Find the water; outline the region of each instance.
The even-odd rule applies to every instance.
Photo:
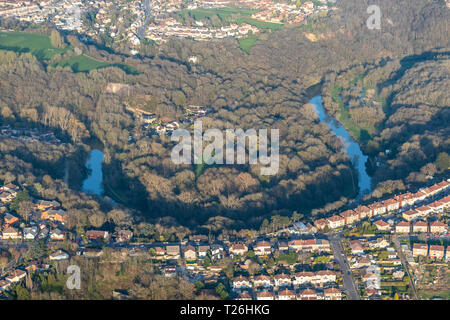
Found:
[[[352,163],[358,173],[359,198],[371,191],[371,179],[367,173],[365,164],[368,158],[368,157],[363,154],[358,143],[354,140],[345,128],[337,121],[333,118],[327,115],[322,104],[322,96],[316,96],[310,100],[310,103],[315,106],[316,111],[321,121],[327,123],[331,129],[343,142],[344,148],[352,161]]]
[[[103,184],[102,163],[104,158],[104,154],[99,150],[95,149],[91,151],[89,159],[86,164],[86,168],[90,169],[90,175],[83,182],[82,188],[83,192],[91,194],[95,194],[103,197],[104,190],[103,189]]]

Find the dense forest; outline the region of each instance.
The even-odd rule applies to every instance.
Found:
[[[308,102],[314,85],[322,83],[325,106],[332,114],[340,107],[332,97],[342,95],[344,105],[352,104],[349,123],[364,129],[361,141],[366,152],[383,166],[373,168],[375,196],[384,188],[393,192],[421,179],[420,174],[442,173],[449,166],[435,164],[439,155],[448,153],[448,57],[445,53],[449,46],[448,29],[449,11],[438,1],[410,0],[378,1],[383,13],[381,30],[369,30],[366,26],[368,0],[341,0],[336,10],[323,17],[313,17],[300,26],[291,26],[263,35],[248,55],[240,50],[236,40],[231,39],[207,43],[188,40],[172,40],[159,47],[151,43],[144,43],[140,56],[131,57],[115,53],[100,46],[86,45],[72,35],[64,35],[65,43],[90,56],[115,64],[134,66],[138,72],[128,72],[116,67],[108,67],[83,73],[42,60],[31,53],[0,51],[0,120],[2,124],[37,126],[55,130],[68,145],[53,151],[42,147],[28,154],[8,141],[3,144],[2,155],[1,168],[12,162],[23,162],[42,171],[51,171],[53,179],[62,179],[62,172],[49,167],[72,155],[74,167],[79,171],[91,140],[100,140],[105,153],[105,189],[110,196],[139,215],[153,221],[164,216],[174,217],[176,223],[191,227],[207,224],[240,228],[257,227],[267,218],[274,215],[289,215],[294,211],[316,214],[343,206],[357,194],[354,180],[356,175],[349,158],[342,150],[342,142],[320,121]],[[170,137],[146,135],[141,126],[125,109],[126,105],[141,104],[140,97],[144,97],[144,108],[162,117],[177,119],[183,115],[186,105],[206,105],[212,112],[202,119],[204,128],[275,128],[280,130],[280,170],[276,176],[262,177],[256,165],[222,166],[218,167],[174,165],[170,158],[172,144]],[[371,90],[372,98],[366,106],[349,92],[353,83],[356,88]],[[428,51],[443,53],[425,61],[402,67],[402,62]],[[37,30],[9,21],[2,21],[10,27],[51,35],[51,26]],[[105,89],[111,82],[126,85],[127,90],[112,93]],[[21,172],[12,165],[7,169],[18,177]],[[429,172],[422,167],[431,164],[437,167]],[[379,155],[388,148],[393,151],[387,155]],[[191,56],[197,57],[197,63],[188,62]],[[355,75],[351,80],[345,75],[354,71]],[[101,219],[92,224],[101,225]]]

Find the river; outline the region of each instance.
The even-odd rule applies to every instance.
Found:
[[[366,170],[366,164],[368,157],[362,153],[359,145],[352,137],[349,133],[338,121],[333,118],[328,116],[322,104],[322,96],[315,96],[309,101],[315,108],[321,122],[327,123],[331,129],[343,142],[344,148],[351,160],[353,165],[358,173],[358,180],[359,192],[357,200],[366,194],[371,192],[371,179]]]
[[[90,154],[89,158],[86,164],[86,168],[90,170],[89,176],[83,181],[82,190],[83,192],[91,194],[95,194],[102,197],[104,193],[103,184],[102,161],[103,163],[104,156],[103,152],[97,149],[93,149]]]

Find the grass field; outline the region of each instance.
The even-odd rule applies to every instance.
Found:
[[[59,62],[54,66],[58,65],[62,67],[70,66],[73,72],[88,72],[92,70],[107,67],[111,65],[108,63],[96,60],[84,55],[82,55]]]
[[[183,17],[187,14],[195,20],[199,21],[207,18],[211,19],[210,18],[215,15],[220,19],[222,23],[227,24],[235,23],[239,25],[245,23],[255,26],[261,29],[280,30],[283,26],[283,24],[259,21],[251,18],[251,15],[259,11],[255,10],[251,10],[236,8],[228,8],[206,9],[201,9],[187,10],[183,10],[178,14]],[[236,17],[231,17],[234,15],[240,15]]]
[[[248,36],[250,37],[242,38],[238,39],[239,45],[242,50],[247,53],[250,54],[251,48],[255,45],[258,40],[258,37],[256,36]]]
[[[36,34],[23,33],[15,32],[0,32],[0,49],[9,50],[17,52],[29,52],[36,56],[38,60],[43,61],[50,60],[57,54],[63,53],[66,49],[62,49],[53,47],[48,36]]]

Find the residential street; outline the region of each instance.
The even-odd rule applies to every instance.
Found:
[[[407,272],[410,279],[410,287],[412,288],[411,292],[412,290],[413,299],[418,300],[418,298],[414,283],[414,279],[411,274],[409,268],[408,262],[407,262],[402,249],[398,238],[395,234],[392,238],[392,242],[393,242],[399,256],[404,267]]]
[[[350,300],[360,300],[359,294],[355,284],[351,275],[350,269],[341,241],[341,233],[334,233],[327,236],[330,243],[331,248],[336,259],[340,265],[343,278],[344,289],[348,296]]]

